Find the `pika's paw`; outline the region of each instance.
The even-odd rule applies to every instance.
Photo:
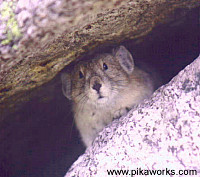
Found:
[[[113,119],[117,119],[120,118],[120,117],[125,115],[129,112],[130,108],[126,107],[127,108],[122,108],[118,110],[114,113],[114,115]]]

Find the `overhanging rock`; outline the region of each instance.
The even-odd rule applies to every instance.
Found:
[[[166,24],[170,23],[177,24],[186,17],[188,12],[192,9],[200,5],[200,0],[183,0],[179,1],[173,0],[169,1],[163,0],[149,0],[139,1],[127,0],[122,2],[113,0],[114,1],[91,1],[66,1],[62,0],[58,2],[53,0],[49,1],[45,0],[41,1],[28,1],[23,0],[10,2],[9,0],[5,0],[0,6],[1,11],[0,18],[2,21],[0,35],[1,40],[0,47],[1,54],[0,67],[0,115],[14,110],[17,106],[29,100],[31,96],[28,92],[37,87],[41,86],[50,81],[66,66],[73,61],[101,45],[109,44],[116,45],[128,39],[143,40],[145,36],[151,32],[153,28],[160,24]],[[6,28],[11,24],[16,24],[10,28]],[[1,115],[0,120],[5,119]]]

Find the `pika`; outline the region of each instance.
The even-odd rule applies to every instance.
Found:
[[[80,133],[82,140],[86,147],[90,146],[95,138],[102,129],[114,119],[126,114],[129,109],[151,96],[154,90],[154,83],[151,75],[135,66],[131,53],[123,46],[119,46],[117,49],[113,49],[112,53],[105,53],[97,55],[90,61],[80,61],[69,73],[62,73],[61,77],[62,83],[62,90],[64,95],[73,102],[73,111],[76,125]]]

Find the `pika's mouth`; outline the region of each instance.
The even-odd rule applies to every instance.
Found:
[[[100,93],[98,93],[96,99],[97,102],[100,103],[104,102],[108,99],[106,99],[107,97]]]
[[[98,100],[99,99],[105,98],[103,96],[99,94]]]

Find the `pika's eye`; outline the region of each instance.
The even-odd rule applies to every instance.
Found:
[[[83,73],[80,71],[79,72],[79,77],[80,79],[84,77]]]
[[[108,69],[108,67],[104,62],[103,64],[103,69],[106,70]]]

